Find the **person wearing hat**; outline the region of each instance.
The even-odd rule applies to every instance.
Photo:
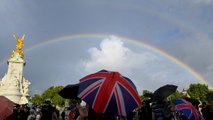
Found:
[[[44,104],[41,109],[41,119],[39,120],[51,120],[52,118],[52,114],[54,111],[52,104],[51,106],[51,101],[48,99],[44,101]]]

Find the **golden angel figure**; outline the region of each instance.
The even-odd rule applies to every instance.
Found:
[[[12,36],[15,38],[15,39],[17,43],[16,44],[16,50],[13,51],[11,55],[11,59],[12,58],[17,54],[19,54],[21,58],[24,58],[24,52],[22,50],[23,45],[24,47],[24,43],[23,43],[25,35],[24,35],[20,38],[15,35]]]
[[[17,42],[16,47],[17,50],[21,50],[24,45],[23,43],[25,35],[22,36],[22,38],[16,37],[18,36],[13,35]]]

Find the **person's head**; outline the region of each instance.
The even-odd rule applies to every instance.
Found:
[[[71,107],[68,108],[69,111],[70,109],[73,113],[76,109],[76,105],[73,104],[69,106]]]
[[[206,107],[206,102],[203,102],[202,105],[202,107]]]
[[[35,113],[33,109],[30,109],[30,114],[34,114]]]
[[[90,108],[89,104],[86,104],[86,109],[89,110]]]
[[[51,100],[50,99],[46,99],[44,102],[45,104],[50,105],[51,104]]]
[[[171,105],[169,105],[168,108],[171,112],[175,112],[175,106]]]

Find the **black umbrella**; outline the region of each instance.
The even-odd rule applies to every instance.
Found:
[[[79,88],[79,84],[71,84],[69,85],[68,85],[60,91],[57,93],[62,97],[68,99],[80,99],[77,97]]]
[[[177,88],[177,86],[176,85],[172,85],[168,84],[168,85],[163,86],[157,89],[154,93],[153,99],[156,100],[162,100],[166,98],[173,93],[176,92]]]
[[[205,95],[209,98],[212,98],[213,100],[213,92],[210,92]]]
[[[196,99],[187,97],[184,97],[184,99],[191,103],[193,106],[197,106],[201,103]]]
[[[145,97],[153,98],[154,94],[152,93],[146,93],[142,95]]]
[[[151,99],[146,99],[142,101],[144,103],[149,104],[147,103],[152,103],[154,101]]]

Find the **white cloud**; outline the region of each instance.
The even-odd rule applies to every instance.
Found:
[[[101,41],[99,48],[93,47],[89,49],[89,58],[85,59],[81,65],[83,65],[83,69],[88,73],[93,73],[98,71],[104,69],[112,71],[119,71],[123,75],[131,79],[135,84],[138,89],[139,93],[145,89],[150,90],[154,90],[159,87],[166,84],[173,84],[178,85],[180,89],[186,88],[191,83],[195,83],[200,82],[193,75],[189,73],[183,68],[173,62],[167,58],[155,52],[145,48],[141,47],[141,51],[137,52],[133,51],[134,47],[131,49],[125,46],[124,42],[115,37],[111,37]]]
[[[132,72],[133,69],[138,69],[142,67],[148,62],[149,62],[153,61],[157,59],[157,57],[147,52],[140,53],[136,53],[129,49],[130,48],[125,47],[123,42],[119,39],[115,37],[109,37],[111,38],[104,39],[100,44],[100,49],[99,49],[95,47],[89,49],[90,57],[88,60],[84,61],[84,66],[86,71],[89,72],[93,72],[98,71],[102,69],[123,71],[128,74]]]

